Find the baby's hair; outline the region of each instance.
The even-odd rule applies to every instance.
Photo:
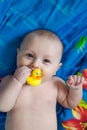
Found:
[[[57,35],[56,37],[55,33],[52,32],[47,30],[36,30],[32,32],[28,35],[33,36],[44,36],[48,38],[57,38]]]
[[[22,48],[23,43],[27,43],[27,41],[31,42],[34,38],[38,36],[39,37],[47,38],[48,39],[58,41],[58,42],[61,46],[62,50],[63,53],[63,45],[60,39],[54,32],[48,30],[44,30],[40,29],[42,30],[35,30],[27,34],[24,39],[22,43],[21,48]],[[24,46],[23,45],[23,47],[24,47]]]
[[[35,30],[33,31],[29,33],[28,32],[28,36],[27,34],[26,37],[24,39],[28,37],[30,41],[31,38],[31,41],[33,37],[34,38],[36,36],[41,36],[52,39],[59,40],[61,41],[57,35],[53,32],[48,30]]]

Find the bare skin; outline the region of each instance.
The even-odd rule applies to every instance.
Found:
[[[61,65],[60,61],[60,57],[62,49],[61,44],[57,45],[60,41],[54,40],[53,41],[42,36],[43,37],[36,36],[29,44],[27,43],[29,39],[27,37],[24,41],[24,47],[22,44],[22,46],[18,52],[17,61],[17,68],[12,76],[8,76],[3,79],[1,84],[0,87],[0,111],[7,112],[7,116],[6,121],[5,130],[57,130],[56,108],[56,103],[58,102],[63,106],[68,108],[72,108],[76,107],[79,103],[82,97],[82,88],[83,78],[79,76],[73,75],[75,76],[70,76],[68,80],[67,81],[69,88],[66,87],[66,85],[63,80],[57,77],[53,76],[59,68]],[[33,87],[27,84],[26,83],[26,78],[31,74],[31,70],[36,67],[40,68],[44,73],[44,75],[42,79],[42,83],[37,87]],[[43,45],[44,42],[44,47]]]
[[[54,88],[53,81],[55,79],[52,79],[52,83],[51,85],[51,81],[47,81],[47,83],[44,83],[37,88],[37,87],[28,86],[28,85],[23,86],[23,87],[20,93],[18,98],[17,99],[16,104],[15,104],[13,109],[9,112],[8,113],[7,119],[6,122],[6,130],[12,129],[13,130],[20,130],[18,129],[25,130],[42,130],[46,129],[55,130],[57,129],[56,118],[56,107],[55,109],[57,98],[57,90],[56,85]],[[50,93],[47,93],[48,92]]]

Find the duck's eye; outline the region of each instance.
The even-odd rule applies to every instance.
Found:
[[[38,72],[35,74],[38,75]]]
[[[33,54],[30,53],[26,55],[29,57],[32,58],[34,57]]]
[[[48,59],[44,59],[45,64],[46,63],[50,63],[50,60]]]

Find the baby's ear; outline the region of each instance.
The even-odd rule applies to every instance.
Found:
[[[59,63],[56,68],[56,72],[55,71],[54,76],[59,69],[62,65],[62,63]]]
[[[58,70],[62,65],[61,61],[58,65]]]

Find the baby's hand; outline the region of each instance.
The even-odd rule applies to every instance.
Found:
[[[67,85],[72,88],[81,88],[84,80],[84,78],[80,76],[74,75],[72,76],[70,76],[67,81]]]
[[[32,70],[27,67],[28,66],[23,66],[18,68],[17,68],[14,74],[14,76],[17,80],[23,84],[26,82],[26,78],[30,75],[31,71]]]

